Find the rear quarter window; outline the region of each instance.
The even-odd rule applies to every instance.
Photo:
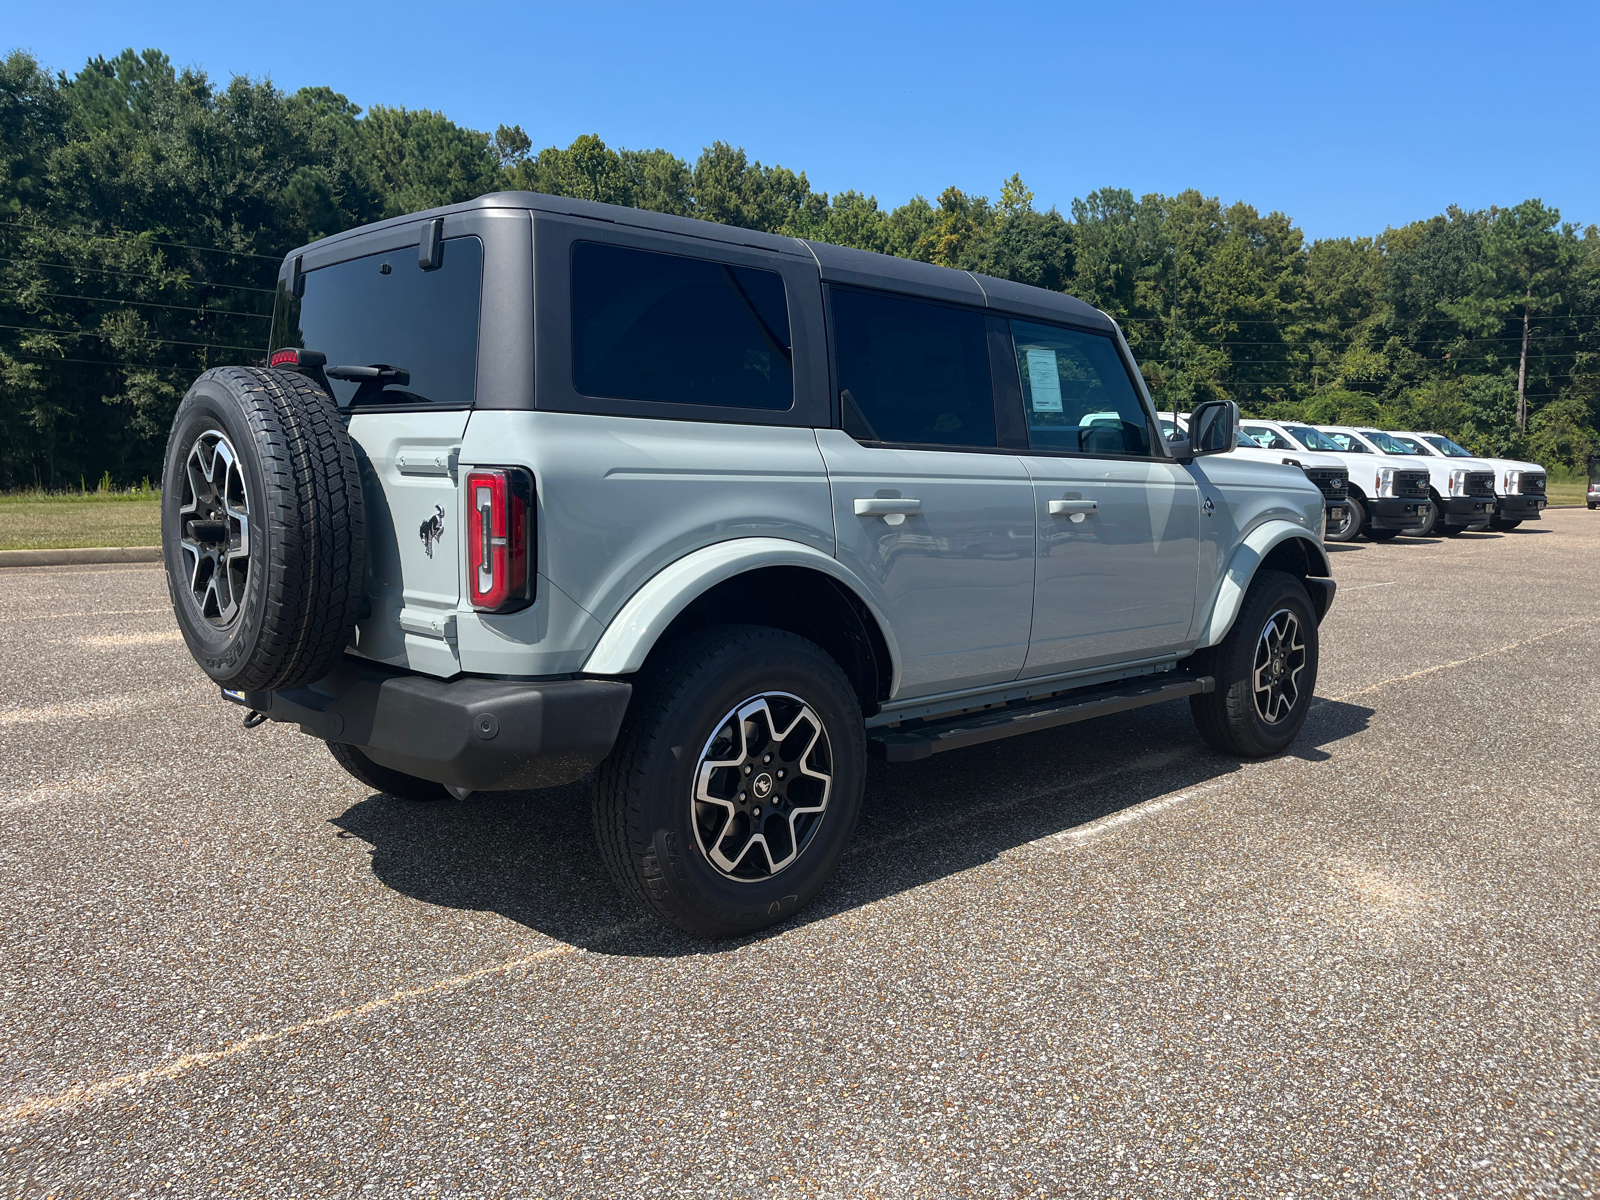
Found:
[[[470,407],[474,401],[483,268],[483,245],[476,236],[444,239],[440,267],[425,271],[418,266],[415,246],[362,257],[308,271],[304,277],[304,296],[297,301],[281,284],[275,313],[273,348],[291,346],[325,353],[330,370],[343,366],[396,368],[405,377],[366,383],[329,378],[340,406],[399,403]]]
[[[571,256],[573,384],[579,393],[589,397],[774,411],[791,409],[794,402],[793,358],[788,307],[782,276],[775,271],[593,242],[576,242]]]

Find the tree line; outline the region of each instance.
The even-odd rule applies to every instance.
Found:
[[[469,130],[437,112],[355,104],[325,86],[291,92],[240,76],[222,86],[154,51],[127,51],[66,76],[15,50],[0,63],[0,488],[73,486],[108,472],[117,484],[157,478],[170,414],[195,375],[213,365],[261,361],[278,264],[287,249],[365,222],[506,189],[525,189],[639,207],[970,269],[1080,296],[1121,321],[1159,405],[1182,410],[1210,397],[1234,398],[1247,414],[1443,430],[1475,450],[1580,469],[1600,439],[1600,229],[1578,229],[1538,199],[1486,210],[1455,209],[1370,236],[1307,241],[1288,216],[1187,191],[1170,196],[1107,188],[1043,212],[1018,174],[1001,184],[996,201],[952,188],[887,209],[869,194],[814,190],[804,172],[751,160],[744,150],[716,141],[691,163],[667,150],[612,149],[594,134],[537,151],[521,127]]]

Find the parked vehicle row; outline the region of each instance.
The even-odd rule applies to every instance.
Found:
[[[1527,520],[1536,520],[1547,503],[1545,470],[1536,463],[1475,456],[1447,437],[1433,432],[1387,431],[1371,427],[1324,426],[1247,418],[1240,423],[1238,456],[1299,466],[1325,492],[1327,511],[1324,540],[1341,543],[1363,535],[1378,542],[1401,536],[1453,535],[1483,529],[1510,530]],[[1170,437],[1186,430],[1185,417],[1162,413],[1162,426]],[[1600,503],[1600,485],[1591,485],[1590,508]]]

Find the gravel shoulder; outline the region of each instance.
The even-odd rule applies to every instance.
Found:
[[[1600,516],[1565,508],[1513,533],[1334,548],[1340,594],[1325,626],[1318,705],[1290,754],[1245,765],[1203,747],[1181,702],[892,768],[874,763],[861,826],[840,875],[802,917],[756,939],[706,945],[642,921],[610,884],[593,847],[585,787],[421,806],[372,795],[341,772],[318,742],[273,724],[247,733],[186,657],[152,566],[64,567],[0,572],[0,972],[0,1190],[12,1195],[1084,1195],[1593,1196],[1600,1176],[1596,1026],[1600,899],[1596,878],[1600,663]]]

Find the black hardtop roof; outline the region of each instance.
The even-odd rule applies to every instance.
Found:
[[[883,254],[628,207],[525,191],[505,191],[486,194],[468,201],[367,224],[298,248],[285,255],[285,264],[298,255],[335,248],[338,244],[436,217],[498,209],[562,214],[814,259],[824,280],[991,308],[1016,315],[1109,330],[1114,326],[1107,316],[1075,297],[1015,282]]]

